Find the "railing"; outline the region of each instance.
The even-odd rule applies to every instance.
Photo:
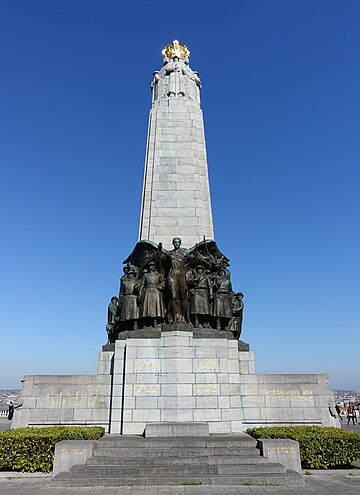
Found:
[[[7,417],[8,415],[8,410],[0,410],[0,418]]]

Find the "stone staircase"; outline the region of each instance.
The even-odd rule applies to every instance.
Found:
[[[235,435],[218,435],[206,437],[184,438],[150,438],[109,435],[97,441],[93,457],[89,458],[86,465],[73,466],[68,473],[60,473],[52,479],[52,486],[78,486],[185,485],[189,484],[216,485],[266,484],[281,485],[302,484],[303,480],[301,475],[294,471],[287,471],[283,465],[270,463],[267,458],[261,456],[254,439],[244,433]]]

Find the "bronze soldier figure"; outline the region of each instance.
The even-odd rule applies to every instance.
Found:
[[[138,327],[139,309],[137,300],[137,296],[139,291],[139,282],[135,277],[135,273],[132,271],[130,269],[125,279],[123,276],[122,285],[120,291],[120,321],[123,325],[125,330],[136,330]]]
[[[106,329],[108,337],[108,343],[114,343],[116,339],[116,333],[115,329],[117,321],[116,314],[117,316],[118,303],[118,299],[115,295],[111,299],[111,301],[108,306],[108,315]]]
[[[171,267],[168,274],[168,284],[170,292],[170,300],[168,308],[168,319],[169,323],[175,323],[173,322],[182,323],[189,322],[189,315],[187,291],[187,287],[185,265],[185,259],[187,254],[187,250],[180,247],[181,245],[181,238],[175,237],[172,242],[174,248],[172,251],[168,251],[167,254],[170,258],[171,262]]]
[[[214,283],[215,294],[214,295],[214,315],[216,319],[216,329],[220,330],[225,328],[232,317],[231,302],[231,296],[232,290],[231,283],[227,275],[226,269],[222,268],[219,271]]]
[[[140,303],[140,318],[144,319],[145,323],[150,319],[152,326],[156,327],[159,321],[164,319],[165,315],[165,311],[163,295],[163,291],[165,287],[165,280],[162,274],[158,273],[156,270],[156,266],[154,262],[150,262],[148,266],[148,272],[144,273],[142,278],[138,300]]]
[[[243,317],[243,310],[244,306],[243,299],[243,293],[239,292],[233,295],[232,306],[232,314],[233,316],[230,321],[228,326],[230,331],[231,331],[236,339],[239,340],[241,334]]]
[[[209,278],[204,271],[203,267],[200,265],[196,267],[196,271],[190,283],[193,287],[190,291],[190,314],[194,316],[194,327],[198,328],[200,324],[204,327],[209,327],[208,320],[211,314],[210,305],[210,300],[213,300],[212,286]]]

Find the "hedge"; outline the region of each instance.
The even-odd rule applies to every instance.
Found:
[[[261,438],[265,439],[286,438],[295,440],[299,442],[302,468],[318,469],[341,468],[349,468],[352,462],[360,458],[360,435],[354,432],[333,427],[309,426],[291,426],[287,427],[270,427],[250,428],[246,432],[256,439]]]
[[[55,444],[62,440],[96,440],[104,435],[104,428],[100,427],[77,427],[55,426],[44,428],[18,428],[0,433],[0,471],[44,472],[50,472],[52,469],[54,457]]]

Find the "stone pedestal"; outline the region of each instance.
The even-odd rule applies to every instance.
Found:
[[[238,344],[236,340],[218,339],[196,339],[191,331],[169,331],[161,334],[160,339],[132,339],[117,341],[115,345],[111,426],[110,433],[133,434],[143,434],[147,423],[166,422],[207,422],[210,433],[232,433],[242,431],[242,414],[240,406],[240,385]]]
[[[142,435],[148,423],[207,423],[210,433],[239,433],[251,427],[266,426],[309,425],[340,426],[338,420],[329,414],[329,398],[333,396],[328,387],[328,378],[326,374],[311,374],[291,375],[279,374],[265,375],[255,373],[254,355],[236,340],[229,340],[227,332],[217,332],[216,336],[204,338],[202,332],[189,326],[174,330],[156,331],[152,338],[144,338],[146,331],[141,330],[127,333],[127,338],[105,347],[99,356],[97,375],[43,376],[25,376],[21,399],[22,406],[15,410],[12,427],[62,425],[95,425],[104,426],[106,431],[115,434],[129,434]]]

